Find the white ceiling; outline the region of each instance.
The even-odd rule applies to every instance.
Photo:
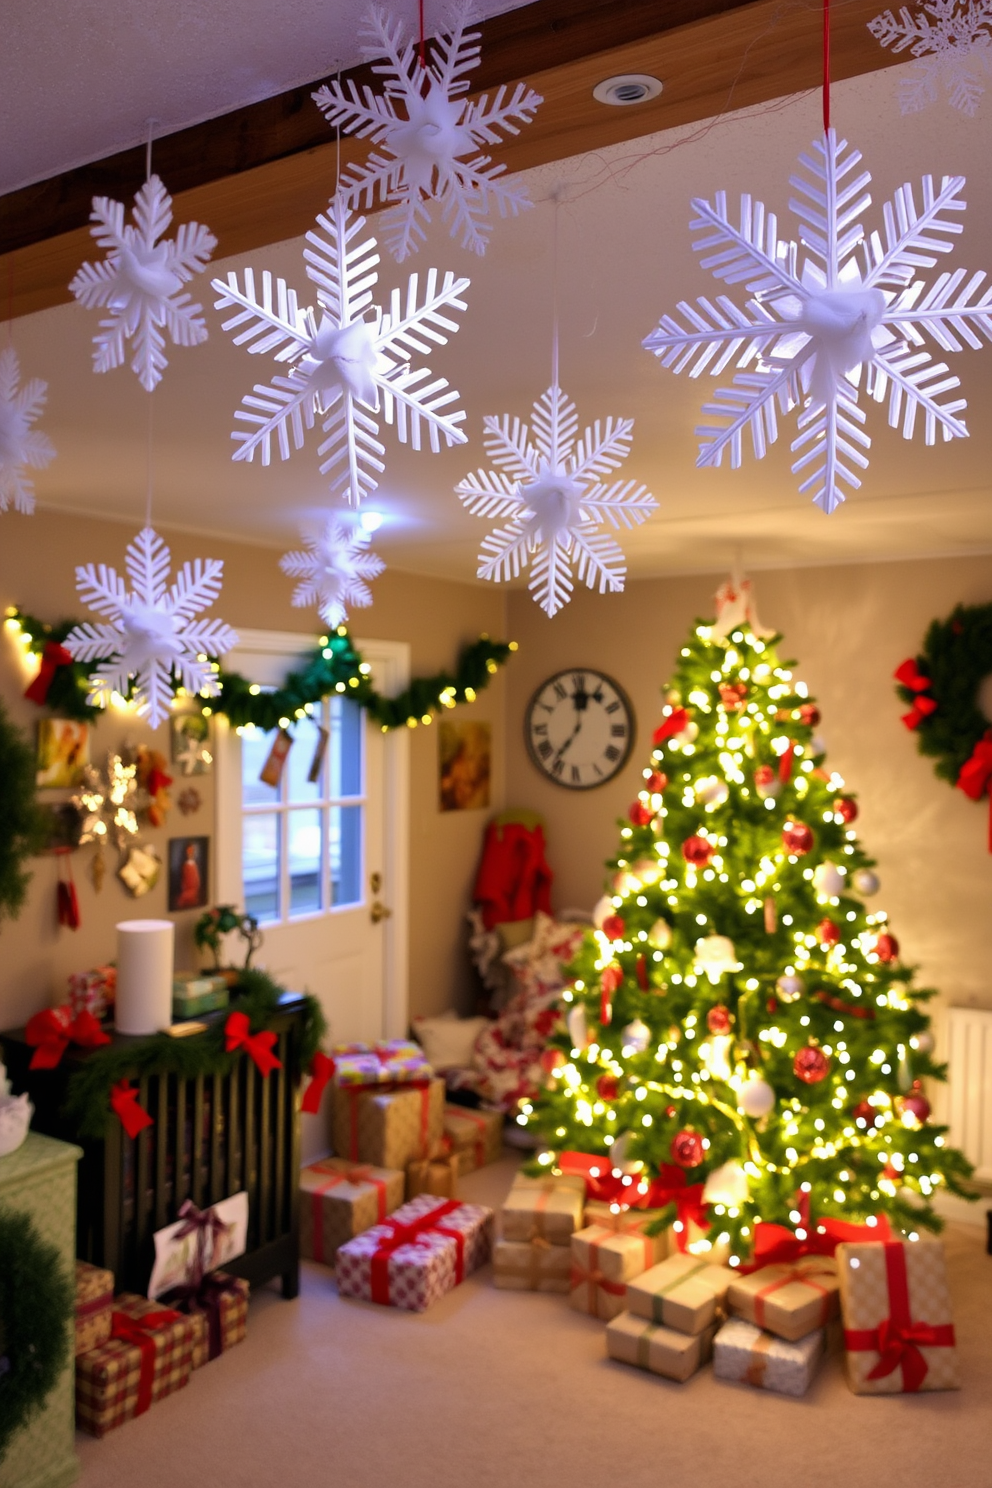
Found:
[[[451,489],[461,476],[483,463],[482,415],[506,412],[523,416],[550,381],[552,193],[564,187],[567,200],[558,209],[562,385],[576,401],[582,424],[610,414],[635,418],[634,450],[623,473],[647,482],[661,506],[647,525],[622,537],[633,576],[723,568],[739,553],[750,567],[915,557],[992,550],[992,347],[951,357],[968,401],[971,438],[929,449],[888,429],[883,408],[870,407],[871,464],[862,489],[829,519],[798,495],[789,467],[790,420],[777,447],[760,464],[747,455],[743,470],[696,471],[693,429],[712,380],[691,381],[662,370],[639,343],[663,311],[714,286],[695,260],[687,230],[690,196],[745,188],[765,201],[791,233],[787,181],[798,153],[819,130],[819,99],[808,95],[533,171],[527,178],[538,207],[515,221],[498,222],[487,258],[475,259],[437,231],[412,266],[450,268],[472,277],[463,329],[431,363],[462,392],[471,444],[435,455],[405,451],[387,430],[387,471],[374,504],[387,518],[374,544],[389,564],[420,573],[470,580],[485,523],[464,513]],[[269,365],[232,345],[211,308],[208,345],[172,353],[164,381],[155,395],[155,515],[160,522],[277,545],[295,544],[299,519],[327,506],[312,435],[307,448],[268,469],[230,462],[232,414],[246,390],[271,375]],[[60,456],[36,482],[41,503],[138,522],[143,514],[149,400],[128,370],[94,377],[88,363],[96,317],[71,304],[17,321],[15,335],[25,374],[48,377],[51,399],[45,422]],[[862,151],[874,179],[867,226],[880,224],[882,203],[897,185],[925,174],[965,173],[969,205],[954,264],[992,268],[992,189],[988,184],[992,97],[973,122],[940,105],[924,115],[901,119],[895,97],[900,68],[835,86],[834,122]],[[306,290],[299,239],[217,265],[221,273],[246,261],[282,273],[302,291]],[[407,274],[384,255],[381,284],[388,289]],[[197,296],[212,304],[209,286],[200,280]]]

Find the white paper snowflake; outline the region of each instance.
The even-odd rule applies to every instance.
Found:
[[[899,79],[900,110],[904,115],[919,112],[936,101],[942,84],[949,104],[969,117],[974,117],[985,87],[981,76],[988,73],[992,59],[992,0],[927,0],[913,12],[904,5],[896,16],[890,9],[868,22],[868,29],[882,45],[897,54],[909,48],[919,65],[915,71]]]
[[[383,216],[382,239],[398,261],[402,261],[424,241],[430,201],[437,202],[453,237],[460,233],[463,247],[484,255],[493,225],[488,220],[490,196],[504,218],[532,205],[525,191],[496,181],[506,168],[479,151],[521,131],[544,99],[523,83],[517,83],[511,95],[502,85],[491,102],[487,94],[471,103],[462,97],[469,89],[468,73],[480,62],[479,32],[465,32],[465,8],[460,9],[449,31],[433,40],[428,64],[422,68],[417,43],[406,37],[404,24],[374,5],[364,18],[363,31],[369,39],[366,54],[381,59],[371,70],[386,79],[384,95],[377,94],[365,84],[360,91],[352,80],[327,84],[312,95],[331,125],[383,147],[387,154],[373,153],[364,165],[348,167],[340,183],[350,200],[370,211],[376,200],[395,203]]]
[[[964,176],[944,177],[938,190],[928,175],[922,181],[922,211],[908,182],[883,209],[884,232],[866,233],[858,217],[871,202],[868,171],[851,177],[862,156],[830,131],[799,159],[809,175],[790,178],[797,195],[789,206],[800,220],[799,243],[778,239],[776,217],[742,194],[739,228],[729,223],[725,192],[712,203],[696,198],[690,230],[702,233],[694,244],[702,265],[728,284],[743,283],[752,296],[742,310],[725,294],[678,305],[684,324],[667,314],[643,343],[666,366],[695,377],[708,370],[716,377],[731,363],[740,370],[702,411],[719,421],[696,429],[701,442],[697,466],[719,466],[727,450],[734,469],[741,464],[743,434],[749,429],[756,459],[778,438],[777,413],[799,408],[792,471],[805,476],[799,488],[829,514],[845,499],[839,484],[858,489],[861,483],[853,468],[867,469],[870,443],[858,397],[863,379],[867,396],[880,403],[888,397],[888,423],[910,439],[921,417],[927,444],[968,435],[960,414],[966,400],[940,400],[961,381],[924,349],[927,335],[944,353],[982,347],[982,336],[992,341],[992,288],[980,293],[985,272],[945,271],[928,288],[917,274],[950,250],[962,227]]]
[[[34,509],[34,485],[24,468],[39,469],[46,467],[57,453],[45,434],[30,427],[39,418],[47,397],[47,383],[39,379],[31,379],[21,389],[18,359],[13,347],[9,346],[0,351],[0,512],[7,510],[12,503],[15,509],[30,514]]]
[[[579,581],[602,592],[621,592],[626,571],[622,551],[614,538],[599,530],[603,522],[630,528],[643,522],[658,505],[644,486],[632,481],[602,485],[602,479],[629,455],[634,421],[609,418],[590,427],[577,440],[578,420],[574,405],[555,383],[533,406],[533,441],[527,424],[509,416],[484,418],[485,448],[497,470],[472,473],[455,487],[463,503],[476,516],[512,519],[483,540],[477,576],[504,582],[517,577],[530,564],[529,591],[550,617],[572,598],[574,563]]]
[[[68,288],[86,308],[108,308],[111,314],[94,338],[94,371],[103,373],[124,363],[126,339],[133,343],[132,369],[148,392],[158,384],[166,364],[164,327],[178,346],[200,345],[209,336],[200,303],[191,303],[190,293],[180,293],[181,287],[205,269],[218,240],[205,226],[195,223],[181,224],[174,239],[159,241],[172,221],[172,200],[159,177],[152,174],[135,196],[133,225],[124,223],[124,204],[102,197],[94,198],[91,218],[97,225],[90,230],[100,247],[107,249],[107,257],[99,264],[84,263]]]
[[[342,491],[355,507],[376,488],[385,450],[378,436],[380,411],[402,441],[420,450],[423,424],[433,450],[467,441],[459,426],[466,414],[449,408],[459,397],[444,378],[434,378],[427,367],[412,368],[411,358],[444,344],[459,327],[449,313],[466,309],[462,297],[470,282],[447,271],[439,288],[437,270],[428,270],[421,304],[418,274],[410,275],[404,297],[398,287],[392,291],[388,312],[371,304],[379,260],[374,238],[360,239],[366,219],[350,216],[344,198],[338,195],[316,222],[325,234],[307,232],[306,272],[317,288],[318,310],[299,308],[296,292],[278,278],[274,305],[270,272],[263,272],[261,300],[257,297],[253,270],[245,268],[243,291],[235,272],[213,282],[219,310],[236,310],[222,325],[253,354],[272,352],[277,362],[293,364],[287,373],[247,394],[234,419],[251,427],[234,431],[235,460],[251,460],[259,448],[263,465],[269,464],[272,438],[276,437],[282,460],[302,446],[304,435],[319,415],[326,438],[318,448],[321,474],[332,474],[331,491]]]
[[[83,602],[96,613],[109,617],[111,624],[82,623],[71,631],[63,643],[77,661],[97,661],[90,700],[104,706],[112,689],[125,696],[132,682],[137,710],[155,728],[167,717],[175,689],[174,677],[191,695],[216,696],[220,687],[209,659],[237,645],[237,634],[219,619],[195,620],[197,613],[214,603],[220,593],[223,561],[211,559],[188,562],[178,571],[175,582],[167,589],[171,552],[154,530],[147,526],[127,548],[126,565],[133,589],[129,594],[124,578],[103,564],[78,566],[76,570],[77,589]]]
[[[347,619],[347,606],[366,607],[372,605],[372,595],[365,581],[379,576],[385,568],[383,561],[369,549],[370,535],[359,529],[350,528],[333,516],[323,523],[300,531],[307,551],[293,550],[282,557],[280,567],[286,574],[300,579],[292,598],[293,606],[318,605],[320,615],[331,628],[340,625]]]

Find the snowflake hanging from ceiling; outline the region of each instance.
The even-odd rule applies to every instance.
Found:
[[[891,10],[879,14],[867,26],[882,46],[900,54],[908,48],[919,67],[898,82],[901,113],[918,113],[936,101],[942,84],[949,104],[969,117],[974,117],[985,86],[981,76],[988,73],[992,56],[992,0],[928,0],[913,12],[904,5],[896,16]]]
[[[960,416],[966,400],[945,398],[961,381],[925,349],[927,336],[945,353],[992,341],[992,289],[982,290],[985,272],[945,271],[928,287],[918,275],[951,250],[962,226],[964,176],[944,176],[938,189],[928,175],[922,181],[922,210],[907,182],[883,208],[884,231],[867,234],[858,218],[871,201],[868,172],[853,175],[862,157],[830,130],[800,160],[808,175],[790,178],[797,195],[789,204],[800,220],[799,243],[778,239],[776,217],[742,194],[739,228],[729,222],[725,192],[713,202],[693,200],[700,264],[729,285],[743,282],[751,297],[742,310],[726,294],[678,305],[682,321],[668,314],[643,343],[666,366],[695,377],[708,370],[715,376],[732,364],[740,370],[702,411],[716,421],[697,428],[701,442],[697,466],[719,466],[728,450],[732,467],[741,466],[743,436],[748,430],[756,459],[778,438],[777,413],[798,409],[793,472],[803,476],[799,489],[829,514],[844,500],[841,484],[858,489],[870,445],[858,393],[888,404],[888,422],[909,440],[921,420],[927,444],[968,435]]]
[[[45,434],[30,427],[39,418],[47,397],[47,383],[39,379],[31,379],[21,388],[18,358],[13,348],[9,346],[0,351],[0,512],[7,510],[12,503],[15,509],[30,514],[34,509],[34,482],[25,474],[25,468],[38,469],[45,468],[57,453]]]
[[[463,503],[476,516],[512,519],[483,540],[477,576],[498,581],[515,579],[529,563],[531,595],[551,617],[572,597],[574,563],[579,581],[602,592],[621,592],[626,571],[622,549],[610,535],[599,530],[603,523],[630,528],[643,522],[658,505],[644,486],[631,480],[605,485],[601,481],[629,455],[634,421],[609,418],[587,428],[579,438],[576,408],[556,383],[533,405],[533,440],[528,425],[506,415],[484,419],[485,448],[496,470],[471,473],[455,487]]]
[[[170,549],[154,530],[147,526],[127,548],[126,565],[133,589],[129,594],[124,578],[103,564],[76,567],[76,583],[81,599],[92,610],[109,618],[110,624],[82,623],[71,631],[63,643],[77,661],[97,661],[90,700],[104,706],[112,689],[125,696],[132,685],[138,714],[157,727],[167,716],[174,693],[174,677],[190,695],[216,696],[220,687],[210,659],[237,645],[238,635],[219,619],[195,619],[196,614],[214,603],[220,593],[223,565],[219,559],[196,560],[184,564],[171,587],[167,587],[171,558]]]
[[[337,627],[347,620],[347,606],[366,607],[372,605],[372,595],[365,580],[375,579],[385,568],[383,561],[369,549],[370,535],[358,529],[350,528],[335,517],[329,517],[323,524],[303,528],[301,533],[306,551],[292,551],[281,557],[280,567],[286,574],[300,579],[292,598],[293,606],[319,605],[319,613],[328,626]]]
[[[442,435],[448,446],[467,441],[460,428],[465,412],[450,410],[459,397],[444,378],[434,378],[427,367],[413,368],[412,358],[443,344],[459,328],[450,313],[466,309],[462,296],[471,281],[446,272],[439,288],[437,270],[428,270],[421,303],[418,274],[410,275],[405,295],[394,288],[387,311],[371,304],[379,260],[374,238],[360,239],[366,219],[350,217],[344,197],[337,196],[317,222],[323,233],[307,232],[306,272],[317,288],[318,310],[299,308],[295,291],[277,278],[274,304],[270,272],[263,272],[260,300],[251,268],[245,268],[243,291],[235,272],[212,282],[220,296],[215,307],[236,312],[222,324],[250,353],[272,353],[278,363],[290,363],[288,373],[246,395],[234,419],[250,427],[234,430],[235,460],[252,460],[257,449],[267,466],[274,437],[283,460],[302,445],[305,432],[319,416],[326,439],[318,447],[321,474],[331,474],[331,491],[342,491],[355,507],[374,490],[384,466],[378,414],[396,426],[398,439],[420,449],[425,424],[432,450],[438,452]]]
[[[172,200],[159,177],[152,174],[135,196],[134,224],[125,225],[123,204],[104,197],[94,198],[91,218],[96,224],[91,231],[99,246],[107,250],[107,257],[99,264],[84,263],[70,284],[70,290],[84,307],[110,310],[94,340],[94,371],[103,373],[124,363],[126,339],[133,343],[131,367],[147,392],[155,389],[167,364],[164,330],[168,331],[175,346],[198,346],[209,337],[201,307],[181,287],[205,269],[218,240],[205,226],[195,223],[181,224],[174,239],[159,241],[172,221]]]
[[[370,42],[365,53],[379,59],[372,70],[386,79],[383,96],[350,80],[323,85],[313,96],[329,124],[384,148],[385,154],[373,152],[365,165],[348,167],[340,186],[352,201],[371,211],[376,201],[394,203],[383,216],[382,239],[398,261],[403,261],[425,238],[430,202],[437,202],[453,237],[460,234],[463,247],[484,255],[492,228],[488,216],[491,197],[503,218],[532,205],[523,189],[509,187],[496,179],[506,170],[479,150],[499,143],[531,121],[543,98],[523,83],[517,83],[511,95],[503,85],[490,102],[488,94],[471,103],[462,96],[470,89],[468,73],[479,64],[479,32],[465,30],[465,9],[460,10],[448,32],[434,39],[426,66],[421,66],[418,44],[406,38],[404,24],[374,5],[364,18],[363,29]]]

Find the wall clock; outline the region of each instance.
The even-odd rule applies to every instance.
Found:
[[[546,680],[533,695],[524,717],[525,740],[532,762],[550,780],[568,789],[583,790],[602,785],[615,776],[625,765],[634,741],[635,723],[632,705],[622,688],[611,678],[592,668],[575,668],[559,672]]]

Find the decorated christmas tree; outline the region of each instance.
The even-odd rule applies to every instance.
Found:
[[[830,1244],[844,1221],[915,1232],[942,1224],[930,1201],[941,1184],[959,1195],[970,1168],[931,1117],[922,1082],[942,1078],[924,1006],[934,991],[917,987],[883,911],[870,908],[880,882],[856,835],[857,802],[826,764],[818,707],[755,618],[747,587],[726,584],[718,596],[719,619],[695,626],[668,689],[641,790],[620,827],[620,848],[564,997],[564,1022],[545,1054],[547,1089],[520,1117],[547,1144],[537,1160],[547,1167],[584,1168],[596,1193],[621,1203],[661,1207],[691,1251],[721,1250],[735,1266],[752,1257],[759,1223],[786,1228],[758,1232],[759,1254],[776,1235],[779,1251]]]

